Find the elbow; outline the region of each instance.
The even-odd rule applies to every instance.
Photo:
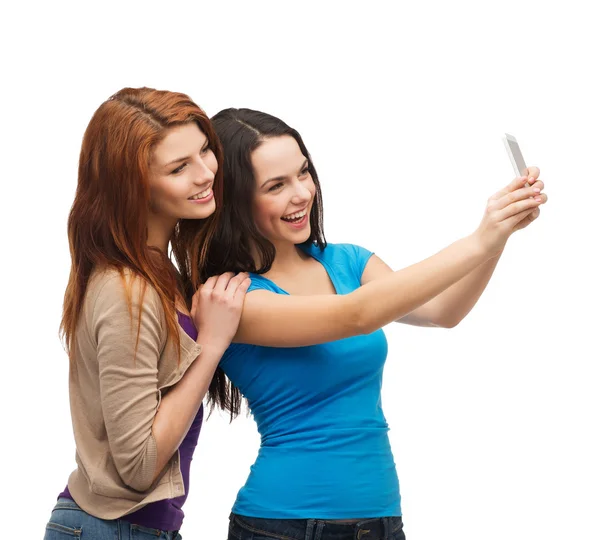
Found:
[[[462,317],[458,318],[454,317],[454,318],[451,317],[447,318],[441,318],[435,321],[434,325],[440,328],[449,329],[455,328],[463,319]]]
[[[125,472],[120,472],[120,477],[125,485],[135,491],[140,492],[146,492],[151,488],[156,478],[155,463],[154,465],[141,467]]]
[[[126,486],[137,492],[146,492],[151,488],[160,472],[156,470],[159,465],[156,444],[152,436],[143,450],[138,453],[135,457],[127,459],[117,459],[114,464],[121,480]]]
[[[126,485],[133,490],[139,492],[145,492],[149,490],[153,483],[153,479],[151,476],[150,478],[142,479],[136,478],[126,479],[124,478],[123,480]]]
[[[460,322],[461,321],[450,321],[452,322],[448,322],[438,325],[438,326],[442,328],[449,329],[455,328]]]
[[[431,321],[433,325],[440,328],[449,329],[455,328],[465,317],[467,313],[457,310],[443,309],[439,309],[431,314]]]

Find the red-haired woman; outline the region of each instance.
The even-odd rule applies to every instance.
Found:
[[[46,529],[45,540],[83,537],[95,540],[141,538],[177,539],[183,516],[182,507],[188,493],[190,464],[203,419],[202,402],[220,359],[236,331],[249,280],[246,274],[227,274],[209,278],[194,295],[183,284],[197,281],[196,270],[181,257],[178,271],[167,256],[169,243],[176,254],[191,253],[195,260],[203,258],[203,247],[215,232],[215,211],[222,197],[221,148],[206,115],[187,95],[144,88],[121,90],[101,105],[90,121],[82,142],[77,189],[68,224],[72,266],[64,302],[62,328],[70,359],[70,401],[76,448],[77,467],[59,498]]]

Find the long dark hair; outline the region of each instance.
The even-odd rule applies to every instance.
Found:
[[[255,110],[230,108],[220,111],[211,119],[214,129],[222,144],[224,157],[223,168],[223,205],[219,217],[217,230],[209,243],[205,264],[200,273],[204,278],[229,271],[263,273],[270,269],[276,254],[274,245],[260,233],[255,223],[252,206],[255,190],[255,180],[250,156],[266,139],[282,136],[290,136],[295,139],[302,153],[308,159],[308,168],[315,185],[315,194],[310,216],[311,234],[304,244],[317,244],[322,250],[327,246],[323,230],[323,212],[322,195],[317,173],[309,153],[299,133],[277,117]],[[241,393],[226,377],[223,371],[218,369],[210,386],[208,400],[211,407],[217,406],[230,412],[232,418],[239,414],[241,406]],[[257,263],[253,257],[256,251],[260,257]]]

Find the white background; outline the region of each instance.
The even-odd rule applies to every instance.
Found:
[[[370,248],[396,269],[413,264],[476,228],[488,197],[514,177],[500,137],[507,131],[518,137],[527,163],[540,166],[550,200],[533,226],[512,238],[485,295],[467,319],[454,330],[419,329],[401,325],[386,328],[390,349],[382,394],[400,480],[406,533],[409,540],[600,539],[599,392],[597,221],[599,124],[598,31],[594,16],[584,3],[458,1],[449,2],[262,2],[160,3],[144,2],[20,3],[2,9],[1,161],[2,277],[2,485],[5,534],[40,539],[54,502],[75,463],[67,393],[67,358],[58,339],[62,299],[70,267],[65,222],[73,198],[81,137],[90,117],[103,100],[124,86],[149,86],[188,93],[211,115],[229,106],[246,106],[276,114],[300,131],[314,159],[323,185],[327,239],[331,242],[352,242]],[[230,508],[256,454],[258,442],[253,419],[242,417],[231,425],[217,413],[205,424],[195,459],[183,533],[185,540],[225,538]]]

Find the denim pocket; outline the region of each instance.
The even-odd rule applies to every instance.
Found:
[[[228,532],[228,536],[227,539],[230,540],[242,540],[243,538],[244,530],[242,529],[232,521],[230,521]]]
[[[78,539],[81,538],[97,540],[113,540],[118,537],[118,526],[116,521],[99,519],[87,513],[79,508],[73,500],[60,498],[53,510],[46,528],[44,540],[68,540],[74,538]]]
[[[46,526],[46,532],[43,540],[64,540],[67,538],[81,538],[82,530],[81,528],[76,528],[70,527],[49,521]]]
[[[261,536],[255,532],[246,529],[238,525],[239,524],[230,523],[228,534],[228,540],[273,540],[277,537],[271,537]]]
[[[130,524],[130,540],[146,540],[151,538],[155,540],[159,538],[164,537],[163,532],[157,529],[145,527],[140,525]]]

